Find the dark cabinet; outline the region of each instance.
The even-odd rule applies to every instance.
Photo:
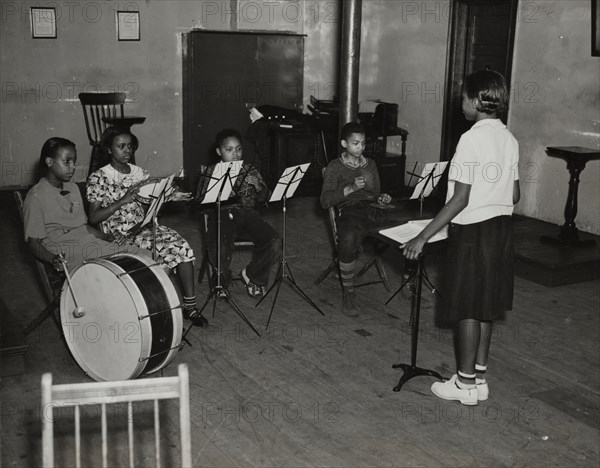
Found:
[[[183,158],[187,187],[192,186],[201,164],[213,164],[217,159],[214,146],[215,135],[223,128],[235,128],[244,136],[250,124],[249,108],[255,106],[272,105],[301,111],[303,94],[304,36],[289,33],[204,31],[193,31],[183,35]],[[244,160],[257,159],[251,144],[244,142]]]

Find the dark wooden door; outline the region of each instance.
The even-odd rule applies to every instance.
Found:
[[[235,32],[194,31],[183,35],[183,135],[184,165],[187,187],[192,189],[201,164],[209,164],[216,161],[214,141],[216,135],[222,128],[235,128],[244,136],[250,124],[248,107],[268,104],[298,110],[302,110],[303,68],[303,36],[294,34]],[[244,160],[254,159],[251,146],[244,143]]]
[[[451,29],[447,68],[447,76],[440,160],[448,160],[452,158],[460,136],[471,127],[472,123],[465,120],[461,109],[463,80],[472,72],[484,69],[492,69],[501,72],[505,77],[510,88],[510,79],[517,5],[517,0],[452,0],[451,5]],[[501,116],[506,123],[506,115]]]

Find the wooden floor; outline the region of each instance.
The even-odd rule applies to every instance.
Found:
[[[263,335],[259,338],[224,304],[220,302],[208,329],[194,329],[189,336],[192,347],[185,347],[163,373],[175,376],[178,362],[189,364],[194,466],[266,466],[270,467],[325,466],[371,467],[376,466],[532,466],[597,467],[600,462],[600,373],[599,324],[600,294],[598,281],[551,288],[517,277],[514,310],[495,327],[489,369],[490,400],[471,408],[438,399],[430,393],[431,377],[418,377],[408,382],[398,394],[392,391],[401,374],[391,364],[410,361],[409,301],[400,295],[385,307],[389,294],[380,284],[359,289],[362,311],[356,319],[341,315],[339,285],[332,277],[316,287],[311,283],[330,262],[327,220],[312,198],[288,201],[288,251],[295,280],[326,314],[322,317],[285,284],[282,288],[269,330],[264,331],[271,301],[256,308],[238,283],[231,289],[238,303]],[[1,380],[2,420],[1,466],[35,467],[41,464],[41,434],[40,379],[42,372],[52,372],[55,383],[79,382],[88,380],[70,354],[56,325],[50,319],[28,336],[25,374]],[[2,197],[2,251],[0,295],[23,327],[45,306],[28,253],[23,244],[17,214]],[[418,364],[450,376],[455,368],[451,330],[435,327],[435,297],[425,291],[422,312]],[[163,215],[161,221],[178,229],[200,251],[199,222],[180,206]],[[99,466],[99,414],[95,412],[84,417],[83,445],[88,454],[83,466]],[[110,417],[112,467],[125,465],[126,421],[122,414]],[[163,424],[163,446],[175,461],[178,446],[176,409],[168,405]],[[69,415],[64,413],[58,426],[57,459],[61,466],[73,466],[73,450],[66,444],[70,436]],[[400,253],[389,250],[384,261],[393,285],[399,285],[402,263]],[[152,444],[137,451],[137,466],[152,466],[153,449]],[[148,433],[150,421],[141,414],[135,437],[140,443]],[[438,279],[436,258],[429,258],[427,267],[434,284]],[[233,262],[241,269],[249,254],[239,252]],[[271,218],[279,230],[281,217],[275,205]],[[206,285],[200,285],[199,301],[206,295]]]

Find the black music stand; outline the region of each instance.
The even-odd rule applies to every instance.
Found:
[[[441,380],[446,380],[438,373],[432,370],[419,367],[416,364],[420,315],[420,308],[422,296],[422,286],[424,281],[430,287],[433,293],[439,296],[438,291],[429,279],[424,264],[424,254],[421,253],[416,262],[416,268],[412,269],[408,277],[399,288],[387,301],[386,306],[398,293],[398,292],[412,281],[416,284],[412,291],[411,304],[411,314],[409,323],[411,327],[411,359],[410,364],[394,364],[393,369],[400,368],[405,372],[398,383],[392,390],[396,392],[400,391],[405,382],[406,382],[414,377],[423,375],[435,377]],[[392,240],[396,246],[401,246],[412,238],[424,228],[426,221],[410,221],[409,222],[391,229],[382,230],[379,234]],[[442,230],[431,238],[428,242],[436,242],[445,239],[447,236],[446,231]]]
[[[431,163],[426,164],[421,175],[419,175],[413,172],[408,172],[411,176],[409,183],[413,176],[417,177],[419,180],[414,187],[414,191],[410,198],[411,199],[419,199],[420,205],[420,216],[422,216],[424,199],[430,195],[441,177],[448,163],[446,160],[445,162]],[[415,163],[415,170],[416,168],[418,163]]]
[[[287,167],[283,172],[269,201],[272,202],[282,200],[282,211],[283,215],[282,220],[282,257],[276,279],[266,293],[257,303],[254,307],[258,307],[269,294],[275,286],[277,286],[270,312],[265,328],[266,330],[269,325],[283,280],[286,279],[299,295],[322,315],[325,315],[319,308],[302,290],[297,284],[293,276],[286,258],[286,199],[292,197],[302,178],[306,172],[310,163],[300,165]]]
[[[167,191],[171,189],[172,187],[175,174],[161,180],[158,186],[153,191],[150,197],[152,200],[143,220],[139,225],[138,230],[140,229],[151,221],[152,223],[152,257],[155,262],[157,258],[156,237],[158,223],[157,219],[159,211],[166,200]]]
[[[398,383],[392,390],[398,392],[407,381],[418,376],[428,376],[435,377],[441,380],[448,380],[441,376],[438,372],[432,370],[419,367],[416,364],[420,315],[420,308],[422,292],[422,283],[425,281],[434,294],[439,294],[428,278],[424,264],[424,257],[422,253],[417,260],[416,269],[412,271],[408,278],[400,288],[386,303],[386,304],[404,287],[411,281],[415,281],[416,283],[411,300],[411,314],[409,323],[411,327],[411,359],[410,364],[393,364],[393,369],[400,368],[404,372]]]
[[[223,273],[221,263],[221,202],[227,200],[233,188],[234,183],[242,166],[242,161],[233,161],[229,162],[221,162],[216,165],[212,176],[206,172],[200,176],[210,178],[208,189],[201,203],[216,203],[217,207],[217,266],[215,274],[216,278],[216,284],[211,285],[211,290],[205,302],[199,311],[200,315],[212,299],[213,303],[212,314],[214,315],[218,298],[223,298],[246,324],[260,337],[260,334],[243,312],[231,295],[227,287],[222,284],[222,277]],[[184,333],[183,338],[185,337],[195,323],[193,320],[192,323]],[[215,173],[218,177],[212,177]]]

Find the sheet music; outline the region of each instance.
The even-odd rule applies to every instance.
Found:
[[[163,179],[157,184],[152,193],[153,199],[140,226],[141,228],[152,221],[153,217],[157,216],[159,211],[163,204],[166,200],[166,194],[169,189],[172,189],[174,179],[177,174],[173,174],[168,177]]]
[[[427,219],[425,220],[413,220],[401,225],[379,231],[379,233],[389,238],[402,244],[404,244],[420,234],[433,219]],[[428,243],[434,243],[446,239],[448,236],[448,226],[446,225],[428,240]]]
[[[421,177],[418,183],[415,185],[413,193],[409,199],[416,199],[420,198],[421,194],[425,197],[429,196],[437,184],[445,169],[449,161],[443,161],[445,162],[427,163],[423,169]],[[428,176],[433,172],[432,177]]]
[[[273,202],[281,200],[285,194],[286,198],[291,198],[295,192],[301,180],[311,163],[306,163],[304,164],[287,167],[283,172],[270,198],[269,202]],[[293,176],[295,180],[291,180]],[[286,186],[288,188],[286,193]],[[299,171],[295,170],[299,168]]]
[[[223,187],[220,198],[220,201],[226,201],[232,192],[235,181],[243,165],[243,161],[238,161],[220,162],[215,165],[212,174],[206,173],[200,177],[210,177],[208,188],[201,202],[201,204],[216,202],[222,187]],[[229,168],[229,176],[227,182],[222,179],[226,174]]]

